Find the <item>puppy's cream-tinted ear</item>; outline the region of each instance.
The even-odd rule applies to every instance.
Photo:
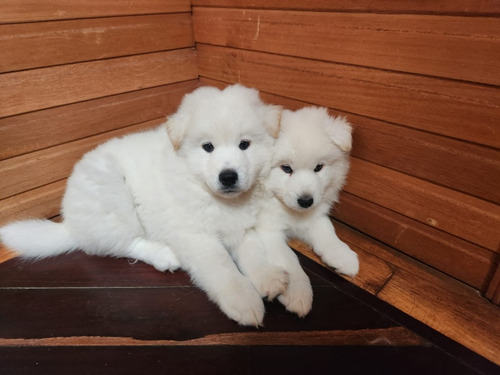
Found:
[[[260,110],[263,121],[264,126],[271,136],[277,138],[280,132],[281,116],[283,109],[281,106],[275,105],[262,105]]]
[[[167,118],[166,126],[167,132],[175,150],[178,150],[180,147],[186,131],[188,124],[189,120],[189,116],[179,111],[172,115]]]
[[[343,152],[350,152],[352,148],[352,128],[345,118],[341,117],[337,117],[335,118],[330,118],[331,125],[327,127],[330,138]]]

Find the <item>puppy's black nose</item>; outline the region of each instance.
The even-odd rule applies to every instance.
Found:
[[[312,197],[308,195],[304,195],[304,196],[299,197],[297,201],[301,208],[308,208],[312,205],[314,201]]]
[[[237,172],[231,169],[227,169],[222,171],[219,175],[219,180],[223,186],[228,187],[233,186],[238,180],[238,176]]]

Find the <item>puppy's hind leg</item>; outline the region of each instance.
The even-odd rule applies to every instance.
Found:
[[[137,213],[136,203],[118,162],[112,158],[101,154],[90,154],[78,163],[69,181],[63,201],[63,215],[65,224],[75,239],[79,248],[92,255],[108,255],[118,257],[127,257],[143,261],[162,271],[169,270],[173,271],[180,266],[178,259],[169,247],[153,241],[149,241]]]
[[[181,264],[177,257],[170,247],[157,242],[147,240],[147,239],[138,237],[130,243],[128,247],[127,246],[128,257],[134,259],[139,260],[154,266],[157,270],[162,272],[167,271],[174,271],[179,268],[180,268]]]

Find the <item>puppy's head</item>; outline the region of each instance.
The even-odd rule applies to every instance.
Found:
[[[222,90],[212,87],[202,87],[185,96],[177,112],[167,119],[167,129],[169,136],[179,156],[185,159],[192,173],[214,194],[227,198],[235,197],[252,188],[262,176],[268,172],[271,149],[278,132],[281,107],[266,105],[261,101],[256,90],[233,84]]]
[[[331,118],[325,108],[307,107],[294,112],[286,110],[282,113],[280,133],[274,148],[273,164],[269,179],[269,187],[280,201],[292,210],[300,212],[307,212],[321,205],[331,205],[337,201],[339,192],[345,182],[349,166],[349,153],[352,144],[351,127],[344,118]]]

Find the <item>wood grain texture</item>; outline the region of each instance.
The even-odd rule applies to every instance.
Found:
[[[371,12],[443,14],[496,14],[500,13],[500,4],[494,0],[471,0],[443,1],[424,1],[400,0],[396,1],[390,0],[377,1],[365,0],[289,0],[285,2],[280,0],[192,0],[193,6],[202,6],[271,9],[311,10],[334,11]]]
[[[486,297],[490,299],[494,304],[500,305],[500,267],[497,263],[496,269],[491,280],[491,282],[486,292]]]
[[[488,316],[476,316],[477,306],[475,298],[471,298],[468,294],[446,286],[431,284],[416,275],[399,269],[378,295],[382,300],[390,303],[406,313],[411,311],[412,315],[424,323],[444,333],[451,339],[464,341],[464,335],[467,341],[466,346],[475,348],[487,358],[498,363],[498,349],[500,345],[500,340],[498,334],[500,330],[500,310],[492,304],[488,311]],[[465,313],[464,307],[473,310],[474,322],[470,313]],[[478,327],[488,327],[482,330],[478,332]],[[424,296],[422,290],[426,291]],[[450,305],[455,307],[450,309]]]
[[[499,242],[500,212],[500,206],[412,177],[352,157],[350,171],[347,183],[344,190],[352,194],[436,228],[494,251],[498,251]]]
[[[500,92],[497,88],[439,79],[377,70],[272,54],[199,44],[197,50],[199,74],[204,77],[227,82],[240,83],[258,88],[263,91],[356,114],[405,125],[418,129],[491,146],[500,147],[500,134],[497,126],[500,98]]]
[[[375,256],[365,251],[355,244],[350,244],[351,248],[357,253],[360,264],[359,272],[354,278],[346,276],[342,276],[354,284],[375,295],[381,290],[392,275],[394,270],[392,268],[390,264]],[[288,243],[291,248],[304,255],[316,262],[327,268],[329,268],[313,250],[310,246],[299,240],[295,239],[291,239]]]
[[[72,170],[75,163],[87,152],[99,145],[112,138],[139,131],[147,130],[164,122],[164,118],[160,118],[136,125],[108,132],[39,151],[0,161],[0,175],[2,176],[3,182],[0,188],[0,200],[68,177]]]
[[[197,77],[197,71],[195,63],[195,55],[193,49],[182,49],[178,50],[89,62],[23,71],[0,75],[0,101],[3,105],[0,109],[0,117],[13,115],[100,97],[177,82],[193,79]]]
[[[0,23],[8,23],[49,20],[86,18],[97,17],[127,15],[185,12],[190,12],[190,4],[189,0],[170,0],[166,1],[158,0],[146,0],[126,2],[119,0],[111,0],[104,2],[97,0],[88,0],[81,2],[69,2],[65,0],[47,0],[42,3],[35,0],[3,0],[0,6]]]
[[[183,82],[146,89],[72,104],[0,119],[0,159],[7,158],[53,146],[78,139],[166,116],[175,111],[183,96],[197,87],[197,80]]]
[[[80,359],[80,365],[95,368],[100,365],[95,356],[89,361],[81,361],[87,350],[95,350],[99,353],[107,353],[111,350],[133,350],[135,362],[139,352],[144,349],[150,356],[159,348],[180,349],[193,348],[191,359],[194,355],[200,362],[200,351],[210,348],[216,349],[245,348],[247,355],[246,369],[259,363],[269,356],[275,359],[284,350],[282,355],[300,359],[291,369],[297,370],[297,365],[311,367],[310,362],[317,350],[329,355],[319,357],[313,363],[324,363],[326,358],[335,358],[336,368],[344,368],[342,359],[355,353],[356,360],[347,368],[353,369],[354,362],[367,361],[377,371],[384,373],[398,373],[397,368],[405,368],[411,364],[411,373],[443,373],[449,370],[453,373],[483,373],[480,368],[492,368],[488,362],[375,299],[326,270],[300,256],[300,260],[311,279],[323,279],[323,284],[314,286],[315,300],[312,312],[304,320],[285,312],[280,303],[266,303],[266,326],[259,329],[238,326],[224,317],[200,290],[191,285],[178,286],[180,272],[173,275],[157,272],[151,267],[139,265],[142,271],[136,273],[134,266],[118,259],[91,257],[72,256],[42,261],[41,269],[36,270],[39,263],[27,264],[16,259],[0,265],[0,294],[7,303],[0,306],[3,318],[1,322],[0,355],[4,368],[19,369],[18,355],[23,354],[24,369],[30,362],[28,354],[44,348],[49,351],[38,358],[38,369],[44,369],[43,361],[49,353],[71,350]],[[71,283],[79,278],[91,284],[93,279],[96,286],[90,287]],[[11,280],[14,273],[24,282],[15,286]],[[247,358],[252,351],[256,351],[265,357]],[[113,355],[108,353],[106,363],[111,364]],[[129,284],[122,284],[130,273]],[[322,372],[331,366],[329,361],[327,367],[320,366]],[[130,356],[122,354],[120,363]],[[113,270],[103,276],[103,269]],[[259,366],[259,370],[246,373],[263,373]],[[387,362],[396,365],[389,368]]]
[[[500,366],[498,351],[500,345],[497,327],[500,323],[500,309],[483,297],[474,289],[408,257],[395,250],[381,244],[349,227],[336,223],[335,227],[340,238],[349,244],[353,244],[388,263],[394,270],[394,274],[377,295],[378,297],[465,346],[474,350],[478,353]]]
[[[3,52],[0,61],[0,72],[4,72],[108,58],[189,47],[194,45],[190,14],[168,14],[162,15],[104,18],[50,22],[41,22],[22,24],[0,25],[0,48]]]
[[[197,42],[308,58],[364,66],[493,84],[500,84],[500,27],[496,18],[483,18],[410,15],[396,15],[313,12],[207,8],[194,7],[193,12],[194,33]]]
[[[435,183],[496,203],[500,203],[500,192],[497,188],[500,184],[500,150],[460,141],[437,135],[358,115],[330,109],[330,113],[334,116],[345,116],[353,126],[353,148],[351,152],[352,156]],[[312,105],[309,103],[261,91],[261,97],[267,102],[280,105],[293,110]],[[227,83],[201,77],[200,81],[201,85],[211,85],[221,88],[225,87]]]
[[[348,225],[356,228],[360,231],[410,256],[474,287],[482,291],[486,290],[498,255],[496,252],[487,250],[443,231],[418,222],[379,205],[344,192],[341,196],[339,204],[335,206],[332,212],[335,218]]]
[[[246,332],[215,334],[207,335],[203,337],[187,340],[142,340],[126,337],[65,337],[34,339],[0,339],[0,346],[18,347],[35,346],[47,346],[51,347],[64,346],[206,346],[221,345],[244,346],[275,346],[282,345],[305,346],[356,346],[360,345],[385,346],[389,343],[394,346],[402,347],[407,346],[429,346],[429,343],[413,332],[403,327],[391,327],[389,328],[351,330],[319,331],[266,332]]]
[[[0,226],[16,220],[34,218],[48,218],[56,216],[60,213],[60,206],[66,183],[65,179],[38,188],[30,191],[4,199],[0,201]]]

